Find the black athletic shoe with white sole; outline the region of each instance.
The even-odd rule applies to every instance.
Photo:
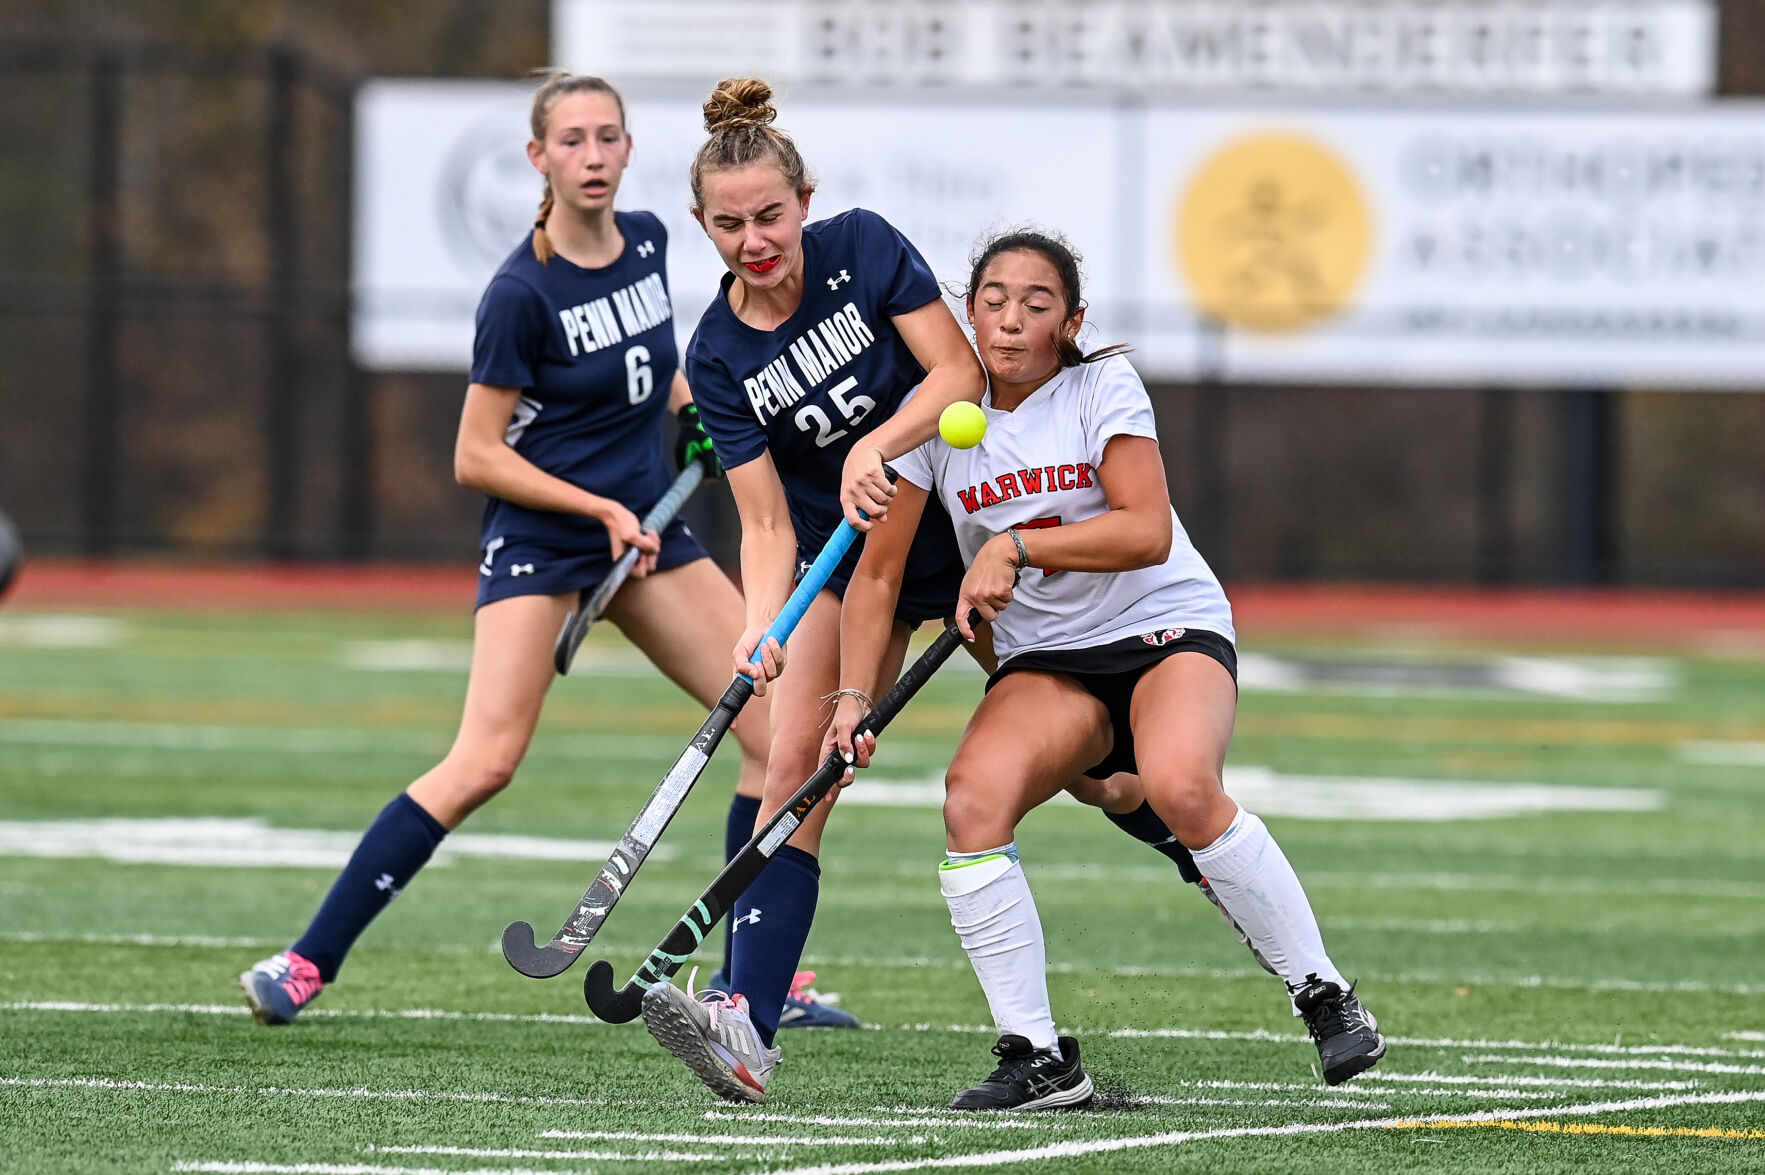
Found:
[[[949,1107],[956,1110],[1013,1110],[1079,1108],[1089,1104],[1093,1097],[1092,1083],[1081,1067],[1078,1042],[1072,1037],[1058,1037],[1058,1050],[1036,1050],[1027,1038],[1013,1034],[1002,1035],[992,1051],[1001,1062],[986,1081],[957,1095]]]
[[[1293,999],[1319,1051],[1323,1077],[1328,1085],[1337,1085],[1374,1066],[1386,1054],[1386,1042],[1377,1030],[1377,1022],[1355,994],[1352,985],[1346,992],[1337,984],[1310,974],[1305,985],[1294,993]]]

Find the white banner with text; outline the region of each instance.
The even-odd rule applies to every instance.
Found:
[[[876,100],[848,92],[799,89],[783,100],[780,124],[795,136],[819,181],[812,218],[863,205],[883,214],[916,242],[948,289],[960,289],[977,238],[1026,221],[1062,231],[1084,255],[1091,342],[1131,342],[1148,378],[1765,389],[1765,103],[1733,102],[1676,109],[1386,109],[1365,105],[1120,105],[1101,100]],[[528,84],[383,80],[363,86],[358,103],[354,353],[367,368],[464,371],[469,364],[473,312],[485,281],[531,225],[543,184],[526,159]],[[634,153],[618,202],[658,212],[670,230],[671,280],[683,339],[714,292],[723,267],[688,211],[687,165],[702,136],[697,93],[627,94]]]

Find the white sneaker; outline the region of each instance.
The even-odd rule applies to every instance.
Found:
[[[762,1103],[769,1078],[781,1059],[781,1050],[765,1047],[751,1018],[746,998],[711,990],[693,993],[694,968],[684,993],[667,983],[650,988],[643,997],[643,1017],[649,1031],[665,1049],[692,1069],[704,1083],[727,1100]]]

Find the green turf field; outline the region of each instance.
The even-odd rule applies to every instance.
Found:
[[[1047,927],[1054,1008],[1105,1095],[1091,1112],[956,1118],[940,1107],[991,1068],[987,1009],[948,923],[934,876],[942,845],[935,785],[980,684],[973,672],[946,674],[907,711],[834,819],[811,964],[871,1031],[784,1034],[786,1062],[763,1109],[722,1106],[637,1025],[601,1026],[586,1014],[578,969],[547,983],[516,976],[492,945],[511,919],[555,927],[595,872],[594,841],[615,840],[702,715],[607,632],[592,635],[580,672],[559,684],[524,773],[370,930],[340,979],[295,1027],[266,1031],[247,1017],[235,976],[299,932],[360,829],[450,739],[464,682],[465,621],[421,616],[118,613],[84,618],[0,612],[0,1169],[10,1172],[916,1171],[951,1166],[1059,1171],[1762,1171],[1765,1158],[1765,658],[1495,646],[1246,642],[1245,690],[1229,785],[1265,816],[1309,887],[1331,948],[1393,1041],[1379,1069],[1332,1090],[1277,988],[1169,865],[1085,809],[1052,805],[1031,817],[1019,843]],[[717,869],[734,747],[726,749],[595,944],[624,978]]]

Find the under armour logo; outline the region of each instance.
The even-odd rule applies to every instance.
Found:
[[[397,896],[400,891],[393,876],[389,873],[382,873],[374,883],[375,887],[387,894],[389,900]]]
[[[754,908],[749,915],[739,916],[734,919],[732,925],[732,933],[739,930],[739,926],[745,923],[757,924],[761,919],[761,915],[762,911],[758,908]]]
[[[851,280],[848,270],[842,269],[837,277],[829,278],[826,283],[831,291],[837,291],[840,285]]]
[[[511,576],[518,576],[524,574],[530,574],[534,573],[534,564],[530,563],[512,565],[509,572]]]
[[[637,252],[640,257],[646,258],[652,255],[655,251],[655,247],[652,241],[647,240],[638,245]]]

